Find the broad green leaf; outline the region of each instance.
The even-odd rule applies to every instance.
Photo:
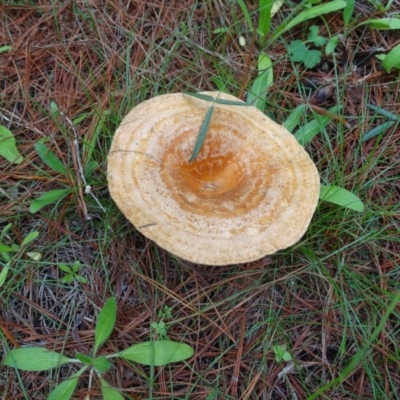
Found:
[[[339,106],[335,106],[327,111],[332,115],[326,115],[322,116],[316,115],[316,118],[297,130],[294,135],[295,137],[302,146],[304,146],[312,140],[332,119],[339,109]]]
[[[1,243],[0,244],[0,253],[5,253],[12,252],[15,251],[13,252],[17,251],[15,250],[11,247],[8,246]]]
[[[103,397],[103,400],[124,400],[124,397],[120,394],[118,390],[109,385],[102,377],[100,380],[102,393]]]
[[[5,268],[4,266],[0,272],[0,288],[3,285],[7,277],[9,271],[9,267],[7,266],[5,266]]]
[[[400,29],[400,19],[396,18],[383,18],[379,19],[370,19],[359,24],[360,27],[360,25],[369,24],[370,29],[381,30],[387,30]]]
[[[343,188],[337,186],[331,185],[326,186],[321,184],[320,189],[320,199],[328,202],[360,212],[364,212],[364,205],[360,199],[356,195],[349,191]]]
[[[160,341],[148,342],[140,343],[132,346],[120,353],[120,357],[135,362],[146,365],[152,365],[157,366],[166,365],[170,363],[182,361],[191,357],[194,353],[193,348],[186,344],[165,340]]]
[[[59,366],[71,362],[73,360],[56,352],[40,347],[26,347],[12,350],[7,354],[3,364],[5,365],[27,371],[42,371],[58,367]]]
[[[314,68],[321,60],[321,51],[317,50],[307,50],[303,62],[306,68]]]
[[[283,360],[287,362],[291,361],[292,359],[292,358],[289,352],[285,352],[282,357]]]
[[[116,320],[116,299],[112,297],[107,300],[99,314],[96,325],[95,332],[95,341],[94,350],[93,354],[95,354],[100,346],[107,340],[111,333],[114,327]]]
[[[336,0],[331,2],[312,7],[303,11],[289,22],[284,28],[281,32],[284,32],[303,22],[316,17],[320,16],[324,14],[333,12],[344,8],[348,4],[342,0]]]
[[[38,142],[34,146],[38,154],[44,163],[57,172],[58,172],[64,175],[67,175],[65,166],[64,165],[54,152],[49,149],[45,144]]]
[[[302,62],[305,58],[305,56],[308,51],[308,49],[304,43],[300,40],[293,40],[295,41],[291,41],[288,47],[288,51],[290,55],[290,58],[292,62]]]
[[[60,384],[51,392],[47,400],[69,400],[72,396],[78,383],[80,377],[87,368],[86,366],[83,368]]]
[[[362,142],[369,140],[374,137],[377,136],[386,131],[395,124],[395,121],[388,121],[377,126],[366,133],[362,138]]]
[[[56,189],[50,191],[46,193],[34,200],[32,202],[30,206],[29,210],[32,214],[37,212],[45,206],[53,203],[59,200],[65,196],[69,193],[70,193],[70,189]]]
[[[22,247],[26,246],[38,237],[39,233],[38,231],[32,231],[34,232],[30,232],[23,240],[21,244],[21,248]]]
[[[111,366],[109,361],[108,360],[105,356],[99,356],[93,361],[93,365],[96,370],[101,374],[105,373],[110,367]]]
[[[283,124],[284,127],[291,133],[294,129],[299,123],[301,118],[304,114],[306,110],[306,106],[305,104],[301,104],[294,109],[292,111],[286,120]]]
[[[4,52],[8,51],[12,49],[12,46],[5,45],[7,46],[1,46],[0,49],[0,54]]]
[[[355,4],[355,0],[347,0],[347,4],[344,8],[343,13],[343,19],[346,26],[350,21],[354,11]]]
[[[75,357],[84,364],[87,365],[91,365],[93,361],[92,358],[86,355],[79,352],[76,352]]]
[[[209,107],[205,115],[205,117],[200,128],[199,134],[198,134],[192,154],[189,160],[189,162],[193,162],[199,153],[204,142],[206,134],[207,134],[211,120],[214,108],[214,106],[210,106],[212,107]]]
[[[247,99],[247,103],[252,105],[259,109],[260,111],[264,112],[265,108],[267,92],[269,87],[273,82],[273,76],[272,63],[270,58],[264,53],[260,53],[258,60],[258,76],[254,81],[249,92]]]
[[[387,72],[390,72],[391,69],[394,68],[400,69],[400,44],[396,46],[395,46],[385,57],[382,62],[383,67],[384,67]]]
[[[4,157],[8,161],[17,164],[21,163],[24,159],[18,150],[16,146],[16,142],[12,132],[5,127],[0,125],[0,156]]]

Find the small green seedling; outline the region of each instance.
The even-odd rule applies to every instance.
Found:
[[[168,339],[167,334],[167,328],[165,322],[161,321],[159,322],[153,322],[151,323],[151,327],[154,331],[156,335],[157,335],[159,339]]]
[[[109,360],[113,358],[118,358],[143,364],[152,367],[166,365],[170,363],[186,360],[194,354],[193,349],[189,345],[168,340],[155,340],[136,344],[118,353],[109,355],[97,355],[99,348],[104,344],[111,334],[115,324],[117,312],[115,298],[110,298],[106,302],[99,314],[95,329],[95,341],[91,355],[76,353],[75,360],[54,351],[39,347],[24,347],[12,350],[5,356],[4,365],[27,371],[43,371],[59,367],[69,363],[81,364],[81,368],[68,379],[59,384],[49,395],[48,400],[69,400],[73,394],[80,378],[85,371],[90,370],[90,378],[94,373],[99,377],[103,400],[120,400],[124,398],[119,391],[103,379],[102,375],[112,367]],[[93,379],[89,379],[90,387]]]
[[[4,265],[1,261],[0,264],[3,267],[0,271],[0,287],[5,283],[11,264],[15,258],[10,255],[13,253],[17,256],[20,253],[24,253],[30,258],[37,261],[41,259],[41,254],[37,252],[25,252],[27,246],[38,237],[39,233],[38,231],[34,231],[29,233],[23,240],[20,245],[14,243],[8,244],[3,243],[6,239],[7,233],[13,228],[11,223],[4,227],[0,235],[0,260],[1,258],[5,261]]]
[[[58,265],[61,270],[67,274],[62,278],[62,282],[66,283],[70,283],[75,280],[81,283],[85,284],[87,283],[87,279],[83,277],[78,274],[81,267],[81,266],[79,261],[75,261],[70,268],[69,266],[68,266],[64,263],[59,263]]]
[[[321,62],[321,58],[322,52],[320,49],[312,49],[305,43],[300,40],[295,40],[290,42],[290,44],[288,47],[289,56],[292,62],[301,62],[307,68],[312,68],[316,65]],[[307,43],[311,44],[316,47],[320,48],[325,45],[327,41],[324,37],[319,35],[319,28],[314,25],[310,27],[310,31]],[[325,54],[331,54],[337,46],[339,40],[338,36],[333,36],[328,42],[325,49]]]
[[[161,319],[165,319],[169,320],[172,319],[172,307],[166,306],[166,305],[162,308],[164,309],[159,310],[158,314],[158,318]]]
[[[292,359],[291,355],[290,354],[287,350],[287,346],[285,345],[275,345],[277,346],[272,346],[273,351],[275,355],[275,360],[280,363],[284,361],[287,362],[291,361]]]

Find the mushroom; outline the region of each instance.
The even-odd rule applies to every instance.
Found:
[[[214,103],[181,93],[157,96],[134,107],[124,119],[116,131],[108,157],[108,179],[111,196],[126,218],[142,233],[163,248],[183,259],[196,263],[208,265],[226,265],[252,261],[286,248],[297,242],[306,231],[316,207],[319,195],[319,177],[316,167],[304,149],[284,127],[276,123],[254,107]],[[189,161],[206,113],[212,104],[214,111],[203,145],[194,161]],[[218,92],[202,92],[212,98],[241,102],[236,97]]]

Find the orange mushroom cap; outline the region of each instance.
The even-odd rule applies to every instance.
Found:
[[[306,231],[316,207],[319,195],[319,176],[316,167],[304,149],[284,127],[274,122],[254,107],[239,106],[213,103],[180,93],[157,96],[135,107],[124,119],[116,131],[108,157],[108,179],[111,196],[127,219],[143,234],[170,252],[188,261],[209,265],[222,265],[249,262],[288,247],[297,242]],[[214,111],[204,142],[198,155],[193,162],[189,161],[206,112],[212,104]],[[240,102],[235,96],[215,92],[203,92],[215,98]]]

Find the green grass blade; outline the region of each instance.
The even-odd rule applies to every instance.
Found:
[[[188,95],[202,100],[211,102],[224,105],[243,106],[248,106],[250,105],[242,101],[238,101],[223,99],[215,98],[209,95],[207,95],[200,93],[184,92],[185,95]]]
[[[371,29],[380,30],[395,30],[400,29],[400,19],[398,18],[381,18],[379,19],[370,19],[361,23],[357,26],[368,24]]]
[[[205,139],[205,137],[208,131],[213,112],[214,108],[212,105],[207,111],[205,117],[201,126],[199,134],[196,140],[192,155],[191,156],[189,160],[189,162],[193,162],[197,156],[200,151]]]
[[[44,194],[31,202],[29,210],[32,214],[37,212],[45,206],[54,203],[62,198],[72,191],[69,189],[56,189],[48,192]]]
[[[360,212],[364,212],[364,204],[356,195],[349,191],[343,188],[337,186],[331,185],[326,186],[321,184],[320,189],[320,199],[328,202]]]
[[[283,124],[284,127],[290,132],[292,132],[299,123],[301,118],[304,114],[306,110],[306,106],[305,104],[301,104],[294,109],[292,111],[286,120]]]
[[[253,31],[254,29],[250,15],[244,1],[242,0],[237,0],[237,2],[244,16],[246,23],[247,24],[250,31]]]
[[[312,140],[332,119],[339,109],[339,106],[335,106],[329,110],[328,109],[330,115],[323,115],[325,116],[316,115],[316,118],[303,126],[303,127],[299,128],[294,135],[300,144],[304,146]]]
[[[93,354],[94,355],[96,354],[99,347],[107,340],[111,333],[114,328],[116,319],[116,299],[112,297],[107,300],[99,314],[96,325],[95,332],[95,342]]]
[[[56,352],[45,349],[47,348],[37,347],[26,347],[12,350],[8,353],[3,363],[8,366],[17,368],[22,370],[34,372],[43,371],[61,366],[74,360]]]
[[[271,10],[274,3],[274,1],[272,0],[259,0],[259,10],[258,29],[257,31],[259,35],[261,35],[264,39],[268,34],[270,29],[271,19]]]
[[[283,29],[281,32],[282,33],[289,30],[295,26],[308,20],[322,15],[328,13],[329,13],[345,8],[347,4],[344,0],[336,0],[331,2],[312,7],[303,11],[289,22]]]
[[[18,164],[22,162],[24,158],[22,156],[19,152],[16,146],[16,141],[14,136],[10,130],[5,127],[0,125],[0,155],[12,163]]]
[[[64,165],[54,152],[49,149],[45,144],[39,142],[37,143],[36,143],[34,147],[42,161],[52,169],[57,172],[62,173],[65,177],[67,174],[66,169]]]
[[[166,365],[170,363],[182,361],[191,357],[194,353],[193,348],[186,344],[165,340],[159,340],[161,341],[149,342],[143,342],[132,346],[120,353],[120,357],[132,361],[145,365],[150,365],[157,366]]]
[[[397,115],[380,107],[371,104],[367,104],[367,107],[388,118],[395,121],[400,121],[400,116]]]
[[[376,339],[384,327],[391,314],[394,312],[397,305],[400,301],[400,290],[394,296],[393,300],[389,305],[386,311],[382,317],[380,322],[373,332],[370,338],[362,349],[358,351],[347,366],[343,370],[338,377],[334,379],[326,385],[322,387],[305,400],[313,400],[318,398],[322,394],[328,390],[344,381],[353,371],[361,361],[367,352],[370,346]]]
[[[395,121],[388,121],[377,126],[371,130],[369,131],[363,136],[361,141],[363,142],[367,141],[376,136],[377,136],[386,131],[395,124]]]

